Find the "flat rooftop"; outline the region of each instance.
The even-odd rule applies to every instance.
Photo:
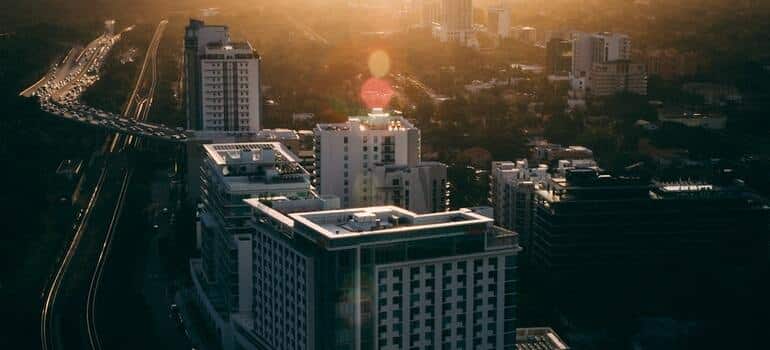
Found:
[[[254,157],[259,157],[259,150],[273,150],[276,162],[295,163],[301,162],[286,146],[279,142],[248,142],[244,143],[234,143],[206,144],[202,146],[209,158],[213,160],[218,165],[227,165],[226,159],[229,157],[236,159],[241,156],[241,151],[246,150],[253,151]]]
[[[380,109],[375,109],[366,116],[350,116],[348,121],[340,123],[333,123],[317,124],[316,129],[324,131],[348,131],[352,128],[360,128],[362,132],[367,129],[374,130],[399,130],[416,129],[406,118],[401,115],[392,115]]]
[[[257,140],[299,140],[299,134],[296,130],[288,129],[277,128],[275,129],[263,129],[258,131],[255,136]]]
[[[468,209],[462,209],[454,211],[426,214],[419,214],[394,206],[377,206],[371,207],[289,214],[290,218],[323,236],[330,239],[345,238],[364,235],[379,235],[395,233],[402,233],[440,228],[458,228],[464,226],[476,224],[492,224],[492,219]]]
[[[538,327],[534,328],[518,328],[516,338],[516,350],[569,350],[570,348],[556,333],[554,330],[548,327]]]
[[[207,49],[220,50],[248,50],[249,52],[253,51],[252,47],[249,43],[244,41],[238,42],[231,41],[231,42],[224,43],[218,42],[214,42],[207,44]]]

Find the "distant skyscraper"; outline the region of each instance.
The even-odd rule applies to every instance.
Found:
[[[441,5],[439,0],[419,0],[420,3],[416,6],[420,6],[420,23],[422,27],[428,28],[432,28],[434,24],[440,22]]]
[[[341,198],[343,207],[354,207],[393,204],[420,213],[445,210],[446,165],[439,163],[421,161],[420,131],[403,117],[386,113],[378,108],[367,116],[351,117],[346,123],[318,124],[314,131],[316,139],[316,175],[317,185],[321,194],[335,195]]]
[[[550,75],[568,75],[571,69],[572,59],[572,44],[569,40],[565,40],[558,38],[552,38],[547,42],[546,53],[546,73]]]
[[[474,42],[475,38],[473,31],[473,11],[472,0],[442,0],[440,13],[439,26],[434,28],[434,35],[443,42],[457,42],[463,45],[469,45]]]
[[[516,344],[517,266],[518,243],[516,233],[493,226],[491,219],[467,209],[441,213],[421,215],[393,206],[369,207],[341,210],[296,212],[291,201],[254,200],[248,200],[254,211],[253,271],[255,310],[233,319],[234,347],[240,349],[416,349],[514,349]]]
[[[488,8],[487,13],[487,28],[489,33],[500,38],[509,38],[511,31],[511,15],[510,8],[503,6],[493,6]]]

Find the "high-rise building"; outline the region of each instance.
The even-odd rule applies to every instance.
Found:
[[[376,205],[398,205],[418,213],[440,211],[445,209],[446,166],[438,162],[421,162],[420,131],[402,116],[387,114],[380,109],[376,109],[366,116],[352,117],[345,123],[318,124],[314,130],[316,141],[315,147],[316,157],[315,175],[319,192],[340,197],[343,207],[356,207]]]
[[[185,66],[184,77],[185,107],[187,118],[187,129],[201,130],[203,126],[202,103],[203,102],[201,92],[202,85],[201,66],[200,58],[203,56],[206,46],[211,43],[226,43],[230,41],[228,27],[219,25],[207,25],[202,21],[191,19],[185,30],[185,39],[184,62]]]
[[[617,61],[628,61],[631,57],[631,43],[628,35],[616,33],[600,32],[602,33],[596,33],[591,36],[593,53],[592,54],[592,63],[603,63]]]
[[[572,42],[558,38],[552,38],[547,42],[546,51],[546,73],[549,75],[568,75],[571,69],[572,59]]]
[[[201,130],[214,132],[255,133],[260,130],[261,95],[260,88],[260,58],[248,42],[229,42],[227,43],[213,43],[207,44],[200,59],[202,110]]]
[[[433,35],[443,42],[457,42],[463,45],[472,45],[475,40],[473,29],[473,11],[472,0],[442,0],[439,25],[433,28]]]
[[[594,64],[600,64],[611,63],[617,61],[629,61],[631,58],[631,41],[627,35],[615,33],[581,33],[580,32],[572,34],[572,88],[580,95],[585,95],[590,94],[590,90],[592,86],[591,76]]]
[[[504,38],[508,38],[511,33],[511,15],[510,8],[503,6],[490,6],[487,11],[487,29],[489,33],[497,37]]]
[[[418,0],[421,2],[414,6],[419,6],[420,18],[420,23],[422,27],[427,28],[431,28],[440,21],[441,7],[441,3],[437,0]]]
[[[517,265],[517,234],[492,225],[492,220],[469,209],[422,215],[393,206],[371,207],[326,211],[295,212],[291,201],[247,200],[253,209],[255,233],[251,242],[254,260],[248,277],[254,280],[254,309],[233,318],[233,342],[236,349],[300,349],[512,349],[516,345]]]
[[[250,208],[243,200],[249,198],[266,198],[283,197],[300,202],[317,199],[310,183],[310,176],[299,164],[299,160],[279,142],[258,142],[253,143],[213,144],[204,145],[205,159],[201,171],[200,230],[197,234],[202,258],[194,260],[191,266],[196,283],[198,301],[211,327],[220,335],[228,333],[231,314],[250,312],[254,307],[253,291],[251,238],[254,231],[249,224]],[[323,201],[327,208],[337,208],[339,203],[336,198],[325,197]]]
[[[254,133],[260,130],[261,101],[260,80],[260,57],[248,42],[231,42],[227,26],[205,25],[202,21],[190,20],[185,36],[185,104],[189,129],[219,134],[228,133]]]

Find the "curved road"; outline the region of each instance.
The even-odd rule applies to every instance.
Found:
[[[102,149],[96,155],[86,174],[99,173],[97,182],[85,208],[74,236],[45,294],[40,325],[41,346],[45,350],[56,348],[81,348],[102,349],[102,342],[99,336],[95,311],[100,284],[111,246],[112,239],[119,220],[132,172],[128,155],[131,149],[140,145],[140,139],[116,133],[108,136]],[[156,84],[156,58],[160,40],[167,23],[164,19],[158,26],[152,39],[135,88],[127,104],[125,117],[133,118],[143,122],[148,116]],[[154,72],[148,77],[146,73],[148,66]],[[87,277],[82,274],[87,271],[91,271]],[[143,108],[135,108],[140,103]]]

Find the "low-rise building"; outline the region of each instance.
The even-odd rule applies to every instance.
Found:
[[[667,80],[683,77],[692,76],[698,72],[700,60],[697,54],[690,52],[681,53],[674,49],[667,49],[663,50],[653,50],[647,53],[646,60],[646,68],[649,75],[655,75]]]
[[[724,115],[710,113],[688,112],[669,112],[661,111],[658,116],[659,121],[663,122],[672,123],[683,125],[688,127],[709,129],[714,130],[721,130],[725,128],[727,123],[727,119]]]
[[[688,93],[694,94],[702,97],[707,105],[715,105],[738,104],[742,103],[743,97],[737,88],[733,86],[710,83],[704,83],[699,82],[695,83],[687,83],[682,86],[682,90]]]
[[[592,150],[584,146],[579,146],[575,145],[566,147],[546,141],[537,141],[531,144],[531,159],[536,163],[551,163],[560,160],[587,159],[594,159],[594,154]]]
[[[586,92],[590,96],[597,96],[595,97],[608,96],[622,92],[628,92],[640,95],[647,95],[647,75],[645,65],[632,63],[628,61],[615,61],[604,63],[594,63],[592,67],[589,79],[589,85]]]

